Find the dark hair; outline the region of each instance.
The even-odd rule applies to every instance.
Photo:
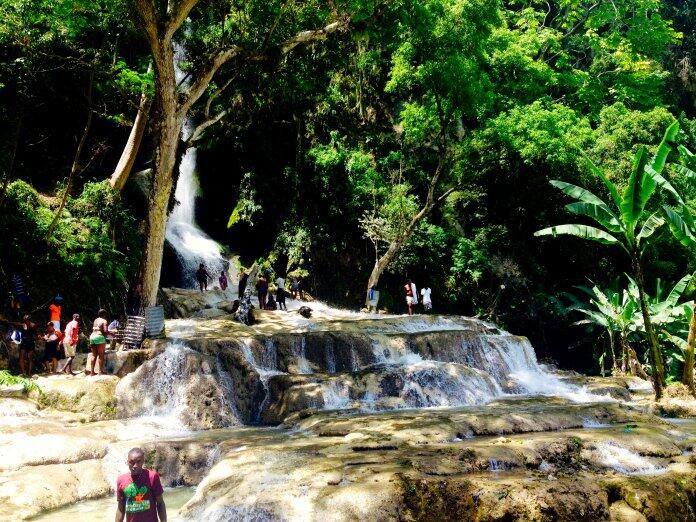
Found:
[[[98,311],[98,315],[101,319],[102,318],[106,319],[108,315],[107,311],[105,309],[101,309]]]
[[[23,317],[23,321],[26,321],[31,319],[30,315],[29,314],[25,314]]]
[[[132,455],[140,455],[144,457],[145,453],[144,452],[141,448],[137,447],[133,447],[135,448],[130,449],[128,453],[128,457],[130,457]]]
[[[81,317],[80,316],[78,313],[74,313],[72,317],[73,317],[73,320],[77,320]]]

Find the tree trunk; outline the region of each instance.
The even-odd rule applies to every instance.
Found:
[[[650,378],[644,370],[642,365],[638,359],[636,352],[630,346],[626,345],[627,357],[628,365],[630,373],[634,376],[645,380],[649,380]]]
[[[406,228],[395,240],[391,242],[386,252],[380,257],[376,261],[368,280],[367,288],[376,287],[382,274],[396,256],[415,230],[419,222],[430,213],[434,206],[432,203],[427,203],[412,219]]]
[[[173,57],[173,50],[171,45],[162,44],[158,50],[161,54],[159,59],[155,60],[157,70],[155,86],[155,155],[152,190],[145,231],[145,244],[141,261],[139,278],[131,308],[138,313],[148,306],[153,306],[156,302],[161,270],[170,195],[173,184],[173,172],[176,162],[176,155],[183,119],[178,111],[177,94]]]
[[[688,387],[692,394],[696,396],[696,390],[694,384],[694,350],[696,343],[696,304],[692,310],[692,311],[687,342],[687,350],[685,356],[682,383]]]
[[[151,102],[151,97],[145,87],[143,88],[137,114],[129,135],[128,139],[118,163],[109,181],[112,187],[120,192],[125,185],[131,172],[133,166],[143,137],[146,129]],[[148,74],[152,69],[152,62],[148,68]]]
[[[647,337],[649,345],[649,358],[652,369],[652,380],[655,393],[655,398],[658,402],[661,399],[663,387],[665,386],[664,373],[664,366],[657,338],[653,329],[644,290],[644,280],[638,252],[634,252],[632,261],[637,285],[639,293],[639,299]]]
[[[615,344],[614,335],[612,331],[609,331],[609,338],[610,349],[612,361],[612,375],[618,375],[617,357],[616,359]]]

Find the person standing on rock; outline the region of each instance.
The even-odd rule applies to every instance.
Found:
[[[76,349],[79,337],[79,326],[80,314],[73,314],[73,319],[66,326],[64,334],[63,345],[67,360],[61,372],[71,375],[73,374],[72,367],[72,363],[76,353]]]
[[[406,303],[408,308],[408,315],[411,316],[413,315],[413,308],[417,301],[417,296],[415,284],[408,278],[404,287],[406,299]]]
[[[240,300],[241,301],[244,296],[244,293],[246,288],[248,277],[249,277],[245,270],[243,271],[240,277],[238,284],[238,296]]]
[[[421,289],[421,301],[424,311],[428,312],[432,310],[431,290],[429,286],[426,286]]]
[[[56,295],[53,299],[49,307],[48,307],[50,315],[50,320],[53,324],[55,330],[60,332],[61,328],[61,303],[63,299],[60,295]]]
[[[46,333],[43,338],[45,342],[44,355],[44,368],[47,373],[54,374],[57,372],[57,364],[60,338],[61,332],[55,329],[54,322],[48,321],[46,328]]]
[[[276,280],[277,290],[276,295],[276,299],[279,309],[287,311],[285,300],[285,279],[279,275]]]
[[[297,300],[299,295],[299,291],[300,285],[299,279],[297,277],[293,277],[291,283],[291,291],[293,299]]]
[[[159,474],[153,470],[144,468],[145,455],[143,450],[139,448],[133,448],[128,452],[127,463],[130,471],[118,477],[116,487],[117,509],[115,522],[124,522],[124,517],[127,522],[167,522],[166,506],[163,497],[163,490]]]
[[[210,280],[210,276],[205,268],[204,264],[200,263],[199,267],[195,275],[200,287],[200,292],[207,291],[208,278]]]
[[[268,283],[266,278],[262,273],[259,277],[257,281],[256,287],[258,296],[259,303],[259,307],[262,311],[266,309],[266,305],[268,290]]]
[[[225,291],[227,289],[228,285],[228,280],[224,270],[222,270],[219,277],[219,282],[221,290]]]
[[[90,336],[89,343],[92,357],[89,369],[86,371],[87,375],[95,375],[94,369],[97,359],[99,359],[99,371],[100,375],[105,374],[105,350],[108,332],[107,327],[108,327],[107,312],[105,309],[100,309],[98,315],[93,324],[92,332]]]
[[[31,376],[33,367],[33,358],[36,342],[35,338],[36,334],[36,324],[32,322],[29,315],[24,315],[22,326],[22,334],[20,346],[19,361],[21,374],[28,377]]]

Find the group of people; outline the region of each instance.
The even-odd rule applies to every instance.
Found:
[[[80,332],[80,314],[76,313],[72,315],[72,320],[68,322],[63,330],[61,322],[62,306],[62,299],[58,294],[51,302],[48,308],[49,320],[45,324],[45,331],[42,336],[44,343],[44,352],[43,361],[44,371],[51,374],[62,373],[73,375],[72,363],[76,355]],[[92,356],[90,363],[86,371],[86,375],[95,375],[95,367],[98,363],[99,374],[105,374],[105,354],[107,341],[113,338],[120,326],[117,320],[108,323],[108,315],[106,310],[100,309],[92,325],[92,329],[89,338],[89,345]],[[21,323],[12,330],[9,335],[10,340],[19,346],[19,355],[20,375],[29,376],[33,375],[34,354],[39,333],[37,325],[29,314],[24,314]],[[62,369],[58,370],[58,360],[67,359]]]
[[[256,287],[259,304],[259,309],[270,310],[283,310],[287,311],[286,300],[287,293],[286,288],[286,279],[279,275],[275,280],[276,290],[275,298],[269,287],[268,279],[265,274],[261,273],[257,280]],[[294,300],[298,298],[300,290],[299,279],[293,278],[291,285],[291,294]]]
[[[286,301],[286,297],[288,293],[286,287],[286,279],[279,275],[274,282],[276,287],[275,297],[269,286],[270,270],[268,274],[261,272],[258,276],[255,287],[258,299],[259,308],[265,310],[283,310],[287,311]],[[201,292],[208,291],[208,282],[211,277],[206,268],[204,263],[200,263],[198,269],[195,274]],[[304,293],[301,280],[297,277],[292,277],[290,285],[290,293],[293,299],[299,299],[304,300]],[[238,295],[241,299],[245,292],[249,276],[246,271],[242,271],[238,284]],[[218,279],[221,290],[226,290],[230,284],[225,270],[222,270]]]
[[[403,287],[405,292],[406,302],[408,309],[408,314],[413,316],[415,304],[416,306],[419,301],[417,289],[415,284],[410,279],[407,280]],[[424,312],[429,312],[432,308],[431,290],[429,286],[421,287],[420,298],[420,302],[423,308]]]

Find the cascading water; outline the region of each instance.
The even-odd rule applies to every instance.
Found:
[[[611,400],[565,382],[539,365],[532,347],[526,338],[510,335],[488,324],[465,318],[435,317],[418,319],[420,330],[414,331],[412,321],[405,318],[392,317],[384,319],[384,328],[380,329],[380,321],[370,317],[363,322],[352,319],[335,329],[333,324],[324,332],[317,329],[322,323],[317,321],[303,332],[292,331],[266,335],[252,334],[248,337],[224,343],[224,350],[204,343],[196,348],[196,353],[223,356],[224,351],[236,351],[250,366],[230,370],[231,376],[218,367],[212,378],[218,382],[220,408],[234,408],[234,401],[224,399],[233,394],[235,385],[243,386],[235,398],[244,403],[241,417],[252,423],[281,421],[293,412],[308,408],[377,411],[407,408],[454,407],[483,404],[510,395],[545,395],[562,397],[575,402],[593,402]],[[183,348],[176,343],[197,347],[197,324],[202,325],[200,333],[209,338],[204,322],[181,320],[167,330],[177,337],[177,342],[168,348],[170,358]],[[184,387],[165,393],[170,402]],[[161,379],[156,387],[169,390],[168,379]],[[183,381],[191,369],[175,370]],[[244,392],[245,383],[258,387]],[[157,411],[171,409],[168,402]],[[164,358],[164,365],[175,364]]]
[[[248,339],[242,342],[241,349],[242,354],[247,362],[251,365],[258,374],[264,390],[264,396],[262,401],[254,413],[254,422],[259,424],[263,412],[268,405],[270,398],[268,382],[272,377],[284,373],[277,370],[276,361],[276,350],[271,339],[267,339],[262,348],[258,358],[254,353],[252,347],[252,341]]]
[[[138,417],[151,420],[165,427],[171,427],[173,431],[230,426],[241,424],[241,417],[235,406],[234,390],[235,384],[230,374],[221,366],[218,358],[205,357],[178,341],[167,343],[164,350],[119,381],[116,390],[119,414],[123,417]],[[207,400],[202,404],[199,399],[204,392]]]
[[[168,219],[166,230],[166,239],[176,253],[181,266],[181,279],[183,287],[195,288],[197,284],[195,273],[200,263],[204,264],[214,282],[221,271],[226,269],[228,262],[222,257],[220,245],[203,232],[195,223],[195,200],[198,189],[196,179],[196,149],[192,147],[186,150],[179,166],[179,175],[175,191],[175,197],[178,203],[173,210]],[[179,45],[175,44],[176,82],[182,82],[185,75],[178,65],[185,59],[185,50]],[[191,119],[187,118],[183,124],[182,137],[185,142],[191,135],[195,127]]]
[[[597,445],[595,452],[598,458],[598,462],[607,467],[621,474],[640,475],[657,474],[665,471],[666,467],[657,465],[647,458],[642,456],[615,442],[604,442]]]

